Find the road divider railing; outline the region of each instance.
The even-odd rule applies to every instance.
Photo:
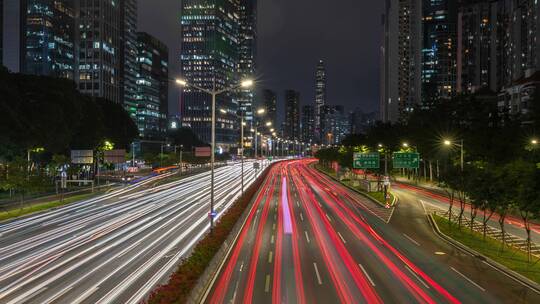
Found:
[[[253,198],[258,192],[261,186],[266,179],[270,171],[277,162],[269,165],[263,172],[246,190],[220,219],[216,224],[211,233],[209,233],[198,242],[193,249],[190,256],[183,260],[176,270],[170,277],[168,283],[156,287],[149,297],[146,302],[151,304],[158,303],[200,303],[209,291],[214,281],[230,251],[234,246],[237,238],[244,225],[247,218],[253,202]]]

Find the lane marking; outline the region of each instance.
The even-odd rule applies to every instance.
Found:
[[[271,244],[275,243],[274,242],[274,235],[272,235],[271,238]]]
[[[430,288],[416,273],[406,265],[405,264],[405,268],[420,282],[428,289],[430,289]]]
[[[271,263],[272,263],[273,252],[271,250],[269,253],[268,262]]]
[[[310,243],[310,239],[308,235],[307,231],[305,231],[305,235],[308,243]]]
[[[427,211],[425,207],[425,204],[423,200],[419,200],[423,208],[425,215],[428,215]]]
[[[413,243],[418,246],[420,246],[420,244],[415,240],[409,236],[407,234],[403,233],[403,236],[407,238],[407,239]]]
[[[461,276],[469,282],[481,290],[485,292],[485,289],[466,276],[457,270],[453,267],[451,267],[452,270]]]
[[[239,285],[239,281],[237,281],[235,285],[235,287],[232,299],[231,298],[231,303],[235,303],[235,300],[237,295],[238,285]]]
[[[316,274],[316,275],[318,282],[319,285],[322,285],[322,281],[320,276],[318,268],[316,263],[315,262],[313,263]]]
[[[296,201],[296,204],[298,208],[300,207],[299,203],[300,202]]]
[[[325,214],[326,216],[331,223],[332,221],[330,217],[326,212]]]
[[[434,255],[441,255],[441,256],[446,254],[443,252],[438,251],[434,253],[436,254]]]
[[[276,226],[275,222],[274,224],[273,222],[272,229],[275,230]]]
[[[361,264],[358,264],[362,271],[365,275],[369,281],[372,286],[375,287],[376,285],[365,269]]]
[[[242,261],[240,267],[239,271],[242,272],[243,271],[244,261]]]
[[[341,239],[343,243],[346,243],[345,239],[343,237],[338,230],[337,234],[338,232],[338,235]]]
[[[265,288],[265,292],[267,293],[269,292],[270,284],[270,275],[266,275]]]
[[[304,214],[300,213],[300,217],[301,221],[304,221],[303,215]]]

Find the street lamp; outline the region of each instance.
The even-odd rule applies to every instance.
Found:
[[[456,146],[460,148],[460,160],[461,170],[463,173],[464,169],[464,143],[463,139],[460,140],[460,144],[454,143],[450,140],[447,139],[443,141],[443,142],[445,146],[452,146],[452,145]]]
[[[226,92],[234,90],[240,87],[244,88],[248,88],[254,85],[254,81],[248,79],[244,80],[238,85],[234,85],[230,87],[220,90],[216,90],[215,78],[214,77],[213,85],[213,89],[209,90],[190,83],[183,79],[176,79],[177,84],[183,87],[192,87],[200,91],[208,94],[212,96],[211,117],[211,188],[210,192],[211,196],[210,209],[210,229],[214,228],[213,227],[213,220],[215,212],[214,209],[214,174],[215,152],[216,111],[216,96]]]
[[[531,142],[532,145],[538,145],[539,143],[540,142],[536,139],[532,139]]]

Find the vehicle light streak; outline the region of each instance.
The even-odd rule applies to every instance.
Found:
[[[388,249],[406,265],[417,274],[442,295],[451,303],[459,303],[459,301],[441,286],[432,279],[418,267],[400,253],[376,232],[363,220],[359,218],[340,200],[335,196],[334,199],[347,213],[346,217],[343,213],[340,218],[349,222],[348,226],[355,232],[355,235],[360,236],[358,229],[350,221],[351,218],[358,223],[376,239]],[[312,182],[320,181],[331,182],[323,176],[319,179],[311,178]],[[337,191],[344,191],[340,186],[336,186]],[[340,212],[337,208],[333,208],[336,212]],[[373,250],[379,251],[374,245]],[[385,257],[382,254],[381,257]]]
[[[256,270],[259,257],[259,253],[261,248],[262,235],[267,219],[270,207],[270,203],[274,193],[273,189],[275,188],[276,182],[276,173],[273,177],[272,186],[266,189],[270,191],[268,191],[263,210],[259,224],[257,229],[255,241],[248,270],[247,286],[245,292],[243,299],[243,303],[249,304],[252,303],[253,297],[253,291],[254,287]]]
[[[216,286],[217,286],[210,300],[210,303],[223,303],[227,288],[230,282],[231,277],[238,260],[242,246],[242,245],[251,226],[257,210],[260,205],[265,193],[263,190],[267,188],[270,183],[273,183],[273,176],[275,172],[271,171],[269,176],[264,183],[264,184],[258,194],[247,218],[246,223],[239,236],[236,244],[222,276],[220,278]]]
[[[314,230],[317,241],[320,246],[325,257],[325,262],[331,273],[334,284],[340,295],[340,299],[342,303],[352,303],[356,301],[349,288],[344,285],[345,280],[340,273],[336,273],[336,270],[332,260],[329,255],[327,245],[321,238],[323,233],[322,229],[314,219],[313,209],[309,206],[315,207],[315,210],[324,225],[324,227],[341,259],[347,268],[360,292],[368,303],[383,303],[361,271],[348,252],[325,216],[323,211],[318,204],[312,203],[308,205],[307,200],[303,197],[302,202],[307,212],[311,224]],[[305,195],[311,202],[315,202],[316,200],[312,192],[306,187],[304,189],[304,195],[301,194],[301,197]],[[294,177],[296,185],[303,182],[298,177]]]

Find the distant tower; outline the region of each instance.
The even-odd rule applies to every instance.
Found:
[[[284,135],[286,139],[293,140],[300,140],[300,93],[296,91],[292,90],[286,90],[285,93],[285,111],[286,109],[285,118],[285,122]]]
[[[320,141],[321,123],[321,109],[326,103],[326,80],[327,82],[326,69],[323,60],[319,60],[316,71],[315,84],[315,108],[314,106],[315,114],[315,139]]]

